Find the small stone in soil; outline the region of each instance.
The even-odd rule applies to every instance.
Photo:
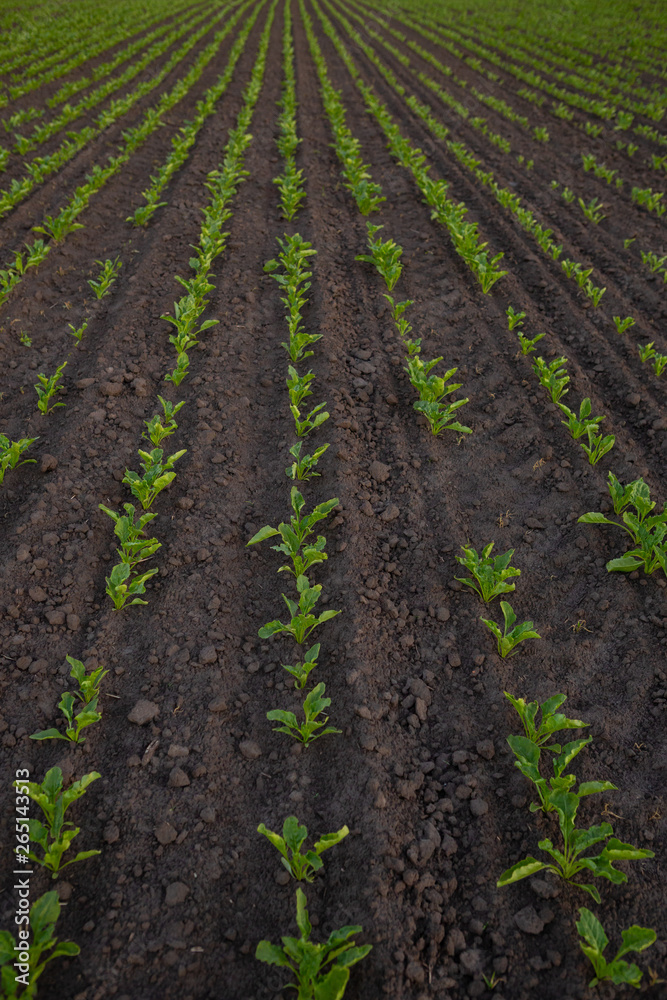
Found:
[[[159,713],[159,707],[153,702],[147,700],[141,699],[135,705],[128,715],[128,720],[138,725],[144,725],[156,718]]]

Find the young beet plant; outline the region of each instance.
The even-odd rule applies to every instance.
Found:
[[[296,581],[299,598],[298,604],[282,594],[291,616],[290,622],[283,623],[279,620],[274,620],[259,628],[258,635],[263,639],[279,633],[286,633],[292,636],[301,645],[315,628],[336,616],[341,611],[327,610],[318,616],[312,614],[312,610],[319,599],[321,592],[321,585],[316,585],[311,587],[307,577],[303,575],[298,577]]]
[[[37,995],[37,982],[49,962],[58,957],[74,957],[80,953],[79,945],[70,941],[59,941],[54,934],[55,926],[59,918],[61,905],[56,890],[44,894],[34,902],[29,911],[30,945],[24,935],[23,924],[18,943],[9,931],[0,930],[0,976],[1,996],[7,1000],[31,1000]],[[21,963],[18,952],[28,952],[28,963]]]
[[[406,367],[411,383],[418,392],[420,399],[413,404],[414,409],[425,416],[434,435],[439,434],[444,429],[451,430],[464,434],[472,434],[472,429],[459,423],[454,417],[455,412],[469,401],[468,397],[448,404],[443,403],[443,398],[462,387],[460,383],[448,384],[449,380],[456,372],[457,368],[450,369],[443,377],[429,374],[432,368],[441,361],[442,356],[424,363],[419,356],[408,357]]]
[[[636,322],[633,317],[629,316],[623,319],[619,316],[614,316],[613,319],[616,329],[619,335],[623,335],[626,331],[636,324]]]
[[[581,799],[600,790],[599,785],[608,783],[580,783],[577,791],[570,789],[544,790],[544,795],[550,807],[557,813],[563,844],[562,850],[556,848],[551,840],[546,838],[538,843],[539,848],[550,856],[553,863],[542,862],[530,856],[518,862],[502,874],[496,885],[500,887],[511,884],[544,870],[549,871],[590,894],[597,903],[602,902],[596,886],[575,881],[575,876],[587,870],[597,877],[606,878],[614,884],[621,884],[627,881],[627,875],[614,867],[614,862],[643,859],[653,857],[653,852],[636,848],[613,837],[613,828],[606,822],[588,829],[579,829],[575,826],[577,814]],[[592,846],[605,842],[604,847],[594,856],[584,855]]]
[[[282,936],[283,948],[266,940],[259,941],[256,951],[256,958],[265,963],[289,969],[296,980],[285,985],[298,991],[298,1000],[342,1000],[349,978],[349,968],[364,958],[372,948],[368,945],[357,947],[351,938],[362,931],[361,925],[345,926],[331,933],[326,943],[316,944],[310,940],[312,928],[306,907],[306,896],[299,887],[296,892],[297,906],[296,923],[300,933],[300,938]]]
[[[314,477],[319,477],[320,473],[314,471],[315,467],[318,463],[319,459],[329,447],[328,443],[323,445],[318,448],[311,454],[300,455],[303,445],[303,441],[298,441],[290,450],[290,454],[294,460],[291,466],[286,467],[286,474],[289,478],[303,481],[308,480]]]
[[[122,265],[121,259],[117,258],[113,262],[109,259],[103,262],[99,259],[94,262],[103,268],[97,280],[91,279],[87,282],[98,300],[108,293],[112,284],[114,283]]]
[[[607,962],[603,954],[609,942],[601,924],[592,912],[582,906],[579,910],[580,919],[576,923],[576,928],[583,940],[579,942],[581,950],[590,960],[596,974],[589,984],[589,988],[595,987],[598,983],[606,981],[617,985],[628,984],[639,990],[643,973],[636,965],[623,961],[623,956],[631,952],[642,952],[655,943],[656,935],[655,930],[634,925],[621,932],[622,946],[611,961]]]
[[[123,482],[129,485],[131,492],[141,503],[144,509],[149,509],[157,495],[171,483],[177,474],[173,470],[174,463],[186,453],[185,448],[171,455],[163,463],[163,450],[155,447],[150,453],[139,449],[139,456],[144,460],[140,463],[144,471],[142,477],[132,470],[126,470]]]
[[[539,767],[541,750],[535,743],[523,736],[511,734],[508,738],[508,742],[516,758],[515,765],[525,777],[532,781],[539,795],[540,803],[531,802],[529,809],[532,813],[541,810],[546,813],[554,811],[550,796],[557,791],[570,789],[576,782],[575,774],[564,774],[565,770],[581,750],[592,741],[592,736],[570,742],[563,747],[561,752],[552,759],[554,775],[548,782],[543,778]],[[586,782],[587,793],[617,790],[611,782],[603,782]]]
[[[100,777],[99,772],[91,772],[72,784],[67,790],[63,789],[62,771],[57,766],[49,770],[41,784],[27,781],[14,782],[14,786],[36,803],[42,811],[47,824],[34,819],[23,820],[21,824],[25,823],[30,840],[42,847],[43,855],[40,859],[32,850],[27,854],[30,859],[51,871],[53,879],[57,878],[62,869],[76,862],[101,853],[99,850],[79,852],[75,857],[63,864],[62,857],[69,848],[73,840],[81,830],[64,819],[65,812],[73,802],[83,796],[91,783]]]
[[[144,421],[147,431],[142,434],[143,437],[148,439],[155,447],[159,447],[163,439],[173,434],[177,428],[175,416],[185,404],[184,401],[174,404],[164,399],[162,396],[158,395],[158,399],[162,405],[163,413],[154,415],[150,421]]]
[[[282,344],[293,363],[311,356],[313,352],[305,349],[311,344],[321,339],[322,334],[310,334],[305,331],[302,322],[302,310],[307,301],[305,293],[310,287],[311,283],[308,279],[312,276],[312,272],[307,270],[306,262],[308,257],[317,254],[310,243],[305,241],[298,233],[291,237],[285,234],[285,240],[277,239],[282,251],[276,259],[268,261],[264,266],[264,271],[271,274],[284,292],[281,300],[286,308],[289,333],[289,343]],[[282,266],[283,273],[274,273]]]
[[[639,346],[638,350],[642,363],[651,362],[654,371],[657,376],[661,375],[667,366],[667,355],[660,354],[654,348],[654,342],[650,342],[645,345]]]
[[[248,546],[279,535],[283,541],[271,548],[292,558],[292,567],[288,564],[280,567],[278,572],[290,572],[298,579],[313,565],[327,559],[324,549],[326,542],[325,536],[318,536],[314,544],[303,545],[313,532],[314,526],[326,517],[339,503],[337,497],[316,506],[310,514],[304,514],[305,499],[294,485],[291,491],[291,502],[294,513],[289,524],[283,522],[276,528],[266,525],[255,534],[247,544]]]
[[[294,678],[294,687],[298,689],[303,689],[311,672],[317,665],[320,648],[320,644],[316,643],[305,653],[303,661],[293,665],[282,664],[283,668]]]
[[[0,434],[0,486],[4,481],[5,474],[8,469],[14,469],[21,465],[30,463],[34,464],[37,460],[21,457],[27,450],[38,438],[27,439],[27,438],[16,441],[11,441],[5,434]]]
[[[59,384],[64,369],[68,364],[65,362],[59,366],[54,374],[48,377],[43,374],[37,375],[38,383],[34,386],[38,396],[38,408],[42,414],[46,415],[54,409],[66,405],[61,402],[56,402],[50,405],[50,400],[63,388]]]
[[[84,321],[80,327],[76,328],[72,323],[68,323],[69,331],[70,335],[73,336],[77,343],[81,342],[83,335],[86,330],[88,326],[88,321]]]
[[[295,431],[298,437],[304,437],[325,422],[329,417],[329,413],[323,410],[327,403],[321,403],[314,407],[306,416],[302,417],[300,405],[303,400],[312,395],[310,385],[316,376],[310,371],[302,377],[291,364],[288,369],[289,376],[286,382],[288,389],[290,401],[290,410],[295,422]],[[317,458],[313,456],[307,456],[310,460],[310,464],[316,464]]]
[[[336,832],[324,835],[308,850],[302,853],[301,849],[306,839],[308,831],[304,825],[300,825],[296,816],[288,816],[283,823],[282,836],[269,830],[262,822],[256,830],[265,836],[281,854],[281,863],[292,876],[299,881],[312,882],[317,871],[322,870],[323,864],[320,855],[343,840],[349,834],[349,828],[344,826]]]
[[[561,397],[569,391],[566,387],[570,379],[564,367],[567,360],[565,357],[558,357],[548,365],[542,357],[538,357],[533,364],[533,368],[541,384],[551,396],[553,402],[558,404]]]
[[[558,743],[549,742],[554,733],[569,729],[580,729],[590,725],[580,720],[566,718],[564,714],[556,711],[566,700],[566,696],[562,694],[554,695],[540,705],[537,701],[527,703],[523,698],[515,698],[507,692],[503,692],[519,715],[524,729],[525,738],[531,742],[537,747],[546,749],[559,755],[564,748]],[[538,713],[540,718],[539,724],[537,724]]]
[[[607,524],[619,527],[628,533],[635,546],[619,558],[610,560],[605,566],[609,572],[632,572],[642,568],[648,576],[660,567],[667,576],[667,501],[663,506],[662,512],[651,515],[657,503],[650,500],[650,491],[648,485],[641,478],[623,487],[613,474],[609,471],[609,488],[615,514],[622,517],[622,523],[609,519],[601,512],[588,512],[578,519],[579,523],[596,524]]]
[[[282,723],[274,728],[273,732],[280,732],[290,736],[307,746],[316,739],[327,734],[340,734],[341,730],[327,726],[328,716],[318,718],[331,703],[331,699],[324,697],[325,684],[321,682],[310,691],[303,702],[304,722],[300,723],[293,712],[279,709],[270,710],[266,715],[269,721]]]
[[[392,291],[402,272],[402,266],[400,259],[403,249],[391,239],[384,241],[379,237],[376,241],[373,237],[384,226],[367,223],[369,254],[362,254],[355,257],[356,261],[367,262],[374,265],[385,281],[388,291]]]
[[[520,643],[528,639],[542,637],[533,629],[533,622],[529,621],[516,625],[516,615],[508,602],[501,601],[500,604],[504,619],[504,627],[502,631],[496,622],[484,618],[480,619],[491,631],[496,638],[498,651],[502,658],[513,655],[516,647]]]
[[[55,728],[34,733],[30,738],[35,740],[56,739],[63,739],[77,744],[85,741],[85,736],[80,735],[83,729],[101,720],[102,716],[98,710],[99,688],[102,678],[109,672],[100,667],[87,676],[83,663],[68,655],[66,659],[72,668],[70,675],[78,682],[79,689],[74,696],[69,692],[64,692],[58,705],[67,723],[64,734]],[[74,715],[74,709],[78,698],[81,703],[81,711]]]
[[[470,587],[487,603],[500,594],[515,591],[515,584],[506,581],[521,574],[520,569],[509,566],[514,549],[494,558],[490,557],[495,542],[490,542],[482,551],[481,556],[471,546],[462,546],[464,556],[456,556],[457,561],[473,575],[474,579],[467,578],[455,578]]]
[[[110,576],[106,578],[106,593],[111,597],[116,610],[120,610],[127,604],[147,604],[139,595],[145,594],[145,583],[159,571],[156,566],[142,573],[135,573],[136,566],[152,556],[162,546],[156,538],[147,538],[144,527],[157,516],[154,512],[145,513],[135,519],[135,506],[126,502],[123,506],[126,514],[120,514],[100,504],[100,509],[114,520],[114,532],[120,541],[120,548],[116,550],[121,561],[113,567]]]

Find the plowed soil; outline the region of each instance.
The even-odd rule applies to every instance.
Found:
[[[349,825],[350,835],[326,855],[324,871],[306,891],[316,938],[343,924],[362,924],[357,940],[374,948],[351,973],[349,1000],[493,997],[497,1000],[579,1000],[592,973],[578,946],[574,920],[589,896],[549,876],[498,890],[499,874],[557,831],[550,815],[529,813],[532,790],[513,764],[506,737],[519,723],[502,691],[540,701],[563,691],[568,713],[589,723],[593,742],[576,760],[579,780],[611,780],[619,790],[584,800],[582,826],[609,820],[620,839],[655,852],[655,859],[625,865],[627,884],[601,883],[602,907],[595,907],[616,949],[622,929],[634,923],[657,928],[659,941],[639,962],[667,978],[664,938],[667,595],[664,576],[608,574],[604,563],[623,552],[620,531],[576,523],[585,511],[608,510],[607,470],[625,483],[643,476],[660,506],[667,498],[665,385],[637,357],[635,332],[619,338],[610,314],[638,316],[639,339],[660,341],[667,313],[660,285],[622,246],[625,236],[660,251],[661,222],[582,171],[567,123],[548,118],[552,142],[543,149],[487,108],[487,121],[537,164],[529,174],[439,104],[439,117],[549,224],[570,257],[591,261],[606,288],[605,309],[588,309],[577,287],[428,133],[352,44],[362,72],[468,211],[510,273],[485,297],[405,171],[394,163],[338,56],[312,14],[333,82],[342,92],[351,129],[387,199],[376,219],[404,249],[399,296],[413,300],[410,318],[427,357],[442,355],[470,400],[459,416],[474,434],[433,437],[419,419],[379,275],[353,258],[365,250],[366,224],[343,185],[298,9],[293,5],[305,207],[290,226],[280,220],[273,177],[282,169],[275,146],[281,79],[282,4],[278,8],[251,144],[206,317],[220,320],[191,355],[191,375],[178,390],[162,380],[174,359],[163,315],[173,308],[208,197],[202,179],[219,160],[253,65],[265,15],[260,15],[227,93],[147,230],[125,223],[196,101],[220,72],[236,33],[172,117],[92,202],[76,231],[28,276],[0,313],[3,366],[0,429],[11,437],[40,437],[30,453],[38,462],[8,473],[0,493],[0,734],[3,781],[1,927],[12,922],[13,775],[22,766],[38,781],[56,763],[69,779],[94,770],[102,774],[72,811],[80,830],[78,850],[100,848],[102,854],[71,867],[57,884],[39,870],[31,878],[33,898],[55,885],[66,902],[57,934],[81,945],[80,957],[54,962],[41,979],[39,996],[52,1000],[265,1000],[279,996],[285,976],[254,959],[257,941],[295,933],[293,888],[257,824],[277,830],[292,812],[316,835]],[[265,712],[300,704],[280,664],[292,661],[292,643],[260,640],[256,630],[281,612],[284,579],[269,545],[245,548],[256,529],[287,519],[293,426],[287,403],[284,315],[276,284],[262,269],[284,232],[298,232],[317,249],[305,323],[321,335],[312,360],[316,397],[331,413],[317,440],[330,442],[317,478],[303,486],[308,506],[338,496],[339,508],[325,524],[329,560],[318,572],[327,605],[343,612],[321,629],[318,675],[331,699],[330,722],[343,731],[304,750],[270,728]],[[159,574],[148,585],[146,606],[113,611],[104,586],[116,552],[110,519],[98,509],[132,499],[122,481],[160,394],[185,402],[171,450],[186,448],[175,482],[155,502]],[[492,542],[522,570],[511,604],[543,637],[502,661],[479,617],[500,616],[458,582],[460,545]],[[546,332],[539,354],[567,357],[572,399],[590,397],[616,447],[593,467],[542,390],[504,317],[508,303],[526,312],[526,333]],[[30,741],[29,734],[54,724],[61,692],[71,689],[67,654],[110,670],[103,683],[103,718],[81,748]],[[3,246],[19,246],[39,217],[56,209],[141,112],[137,108],[4,220]],[[614,201],[611,216],[595,228],[548,189],[551,178]],[[66,359],[64,406],[45,418],[36,409],[33,383]],[[124,264],[110,296],[96,302],[85,284],[101,260],[118,255]],[[380,52],[407,87],[436,108],[435,98],[392,57]],[[157,714],[142,726],[127,719],[139,700],[153,703]],[[79,347],[66,333],[87,315],[91,321]],[[546,114],[513,96],[516,107],[540,125]],[[18,343],[19,328],[33,338],[30,349]],[[642,174],[622,161],[629,182]],[[502,980],[491,993],[482,977]]]

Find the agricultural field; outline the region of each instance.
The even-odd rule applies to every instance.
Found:
[[[501,5],[479,0],[122,0],[116,3],[0,0],[0,755],[3,780],[0,867],[1,997],[55,1000],[432,1000],[578,1000],[628,995],[633,986],[655,999],[666,997],[667,635],[667,14],[656,0]]]

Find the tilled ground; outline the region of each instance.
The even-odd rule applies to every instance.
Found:
[[[646,962],[664,976],[666,632],[665,579],[608,575],[604,562],[621,551],[619,533],[576,523],[581,513],[606,507],[608,467],[625,483],[643,475],[660,503],[666,498],[664,390],[599,310],[584,310],[576,288],[418,124],[357,53],[360,65],[411,139],[422,145],[494,249],[504,249],[509,274],[485,298],[404,171],[394,164],[329,42],[320,38],[334,83],[343,93],[351,128],[387,197],[378,219],[404,249],[400,296],[415,301],[410,316],[427,356],[442,354],[471,400],[460,415],[475,433],[433,439],[418,419],[379,276],[353,258],[365,248],[365,224],[342,186],[302,25],[295,16],[301,155],[307,186],[306,206],[292,226],[317,249],[306,324],[324,336],[314,347],[315,401],[326,399],[331,416],[318,435],[332,444],[320,464],[323,477],[303,486],[309,504],[338,496],[341,509],[325,524],[330,558],[318,575],[329,605],[343,612],[322,629],[319,674],[332,700],[330,721],[344,731],[302,750],[271,730],[265,711],[299,704],[279,665],[294,654],[290,643],[257,639],[257,628],[280,613],[282,581],[270,546],[245,549],[254,530],[287,518],[292,423],[287,404],[283,313],[275,282],[261,270],[283,232],[272,177],[281,170],[275,149],[281,18],[274,23],[267,72],[224,256],[217,262],[209,316],[220,320],[192,355],[192,376],[172,392],[162,380],[174,356],[160,315],[170,310],[199,231],[204,176],[218,160],[250,73],[263,23],[261,15],[226,96],[148,230],[135,231],[124,222],[168,148],[168,138],[221,68],[212,65],[167,129],[154,137],[91,204],[83,228],[53,253],[3,309],[5,370],[0,426],[11,437],[39,435],[32,464],[8,474],[2,491],[2,773],[7,777],[2,842],[12,843],[11,776],[23,766],[38,780],[55,763],[69,776],[101,772],[77,810],[80,849],[101,848],[102,855],[68,869],[59,935],[82,945],[79,959],[55,962],[41,980],[48,1000],[165,1000],[242,1000],[278,997],[283,976],[254,961],[256,941],[294,932],[294,893],[257,823],[277,830],[292,812],[315,834],[349,826],[351,835],[325,856],[325,871],[306,892],[317,937],[344,923],[360,923],[373,950],[353,971],[348,996],[366,999],[486,996],[482,973],[501,976],[494,998],[570,1000],[586,996],[589,973],[573,924],[585,894],[544,878],[497,890],[497,876],[555,832],[551,818],[529,812],[530,788],[514,767],[505,738],[519,723],[502,691],[539,700],[564,691],[570,715],[589,721],[593,743],[576,759],[579,778],[612,780],[620,790],[585,801],[581,819],[588,825],[609,817],[619,838],[655,851],[656,859],[627,866],[627,885],[603,884],[600,916],[616,947],[621,928],[636,922],[659,930]],[[155,504],[159,575],[149,586],[149,606],[113,613],[103,585],[115,550],[109,520],[97,507],[127,502],[123,471],[136,465],[143,424],[155,411],[157,393],[184,400],[173,448],[187,448],[175,482]],[[548,180],[574,169],[577,155],[552,138],[553,171],[528,175],[500,154],[483,151],[490,167],[548,219],[559,239],[597,265],[616,313],[641,316],[642,332],[658,337],[665,314],[656,284],[628,265],[621,239],[638,229],[657,250],[658,223],[626,202],[594,232],[550,196]],[[523,571],[511,603],[542,635],[514,659],[500,660],[479,617],[488,610],[457,581],[459,546],[493,541]],[[503,316],[508,303],[527,312],[526,331],[545,330],[544,356],[567,355],[573,398],[590,397],[617,441],[607,460],[592,468],[540,388]],[[30,741],[29,734],[53,723],[61,691],[70,688],[66,654],[108,667],[102,718],[81,749]],[[4,232],[12,245],[88,171],[110,139],[105,137],[7,220]],[[51,372],[67,357],[65,406],[46,418],[36,412],[32,386],[38,371]],[[124,267],[110,297],[91,303],[85,282],[95,259],[118,255]],[[14,904],[10,854],[4,851],[0,918],[9,927]],[[81,322],[84,298],[93,317],[80,347],[72,348],[65,324]],[[441,109],[443,121],[476,151],[480,138]],[[140,700],[152,702],[156,714],[142,724],[127,717]],[[31,878],[34,898],[52,884],[38,872]],[[17,344],[16,326],[31,333],[32,349]]]

